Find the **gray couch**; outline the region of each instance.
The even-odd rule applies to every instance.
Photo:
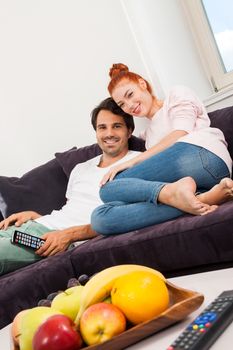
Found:
[[[63,253],[42,260],[34,264],[0,277],[0,328],[11,322],[16,313],[22,309],[35,306],[39,300],[45,297],[51,292],[66,288],[68,279],[84,273],[90,275],[109,266],[126,263],[143,264],[158,269],[167,277],[233,266],[233,201],[221,205],[215,212],[204,216],[198,216],[186,215],[167,222],[124,234],[107,237],[99,236],[81,245]],[[52,209],[61,207],[65,200],[65,190],[70,172],[76,163],[82,162],[95,156],[100,153],[99,147],[95,144],[82,148],[74,148],[68,151],[56,154],[54,159],[19,178],[0,177],[0,209],[3,217],[22,210],[35,210],[43,214],[49,213]],[[232,158],[233,156],[233,106],[209,113],[211,120],[212,126],[219,127],[224,132]],[[134,137],[130,141],[130,149],[144,150],[144,142]]]

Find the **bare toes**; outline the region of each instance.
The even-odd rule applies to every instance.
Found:
[[[217,205],[213,205],[209,206],[209,208],[205,208],[207,209],[201,214],[200,213],[201,216],[206,215],[216,210],[218,207]]]

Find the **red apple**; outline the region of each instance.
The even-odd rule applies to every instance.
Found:
[[[123,313],[117,307],[113,305],[108,303],[102,302],[93,305],[87,308],[82,315],[80,321],[80,329],[81,335],[86,344],[91,345],[98,344],[110,339],[114,336],[119,334],[123,332],[126,328],[126,319]]]
[[[33,338],[33,350],[79,350],[82,344],[82,340],[80,334],[74,329],[74,325],[71,319],[64,315],[55,315],[50,317],[44,322],[41,325],[36,332]]]

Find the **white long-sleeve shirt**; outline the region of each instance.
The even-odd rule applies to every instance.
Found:
[[[148,149],[161,141],[161,139],[170,133],[175,130],[185,130],[188,134],[178,139],[177,142],[185,142],[200,146],[212,152],[221,158],[226,164],[229,169],[230,175],[232,171],[232,160],[228,151],[226,141],[223,132],[217,128],[210,127],[210,120],[203,104],[195,94],[189,88],[182,86],[173,87],[164,101],[163,107],[149,120],[148,127],[142,135],[142,137],[146,142],[146,148]]]

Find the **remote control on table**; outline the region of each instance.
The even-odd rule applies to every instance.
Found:
[[[233,321],[233,290],[229,290],[222,293],[197,316],[194,321],[187,326],[187,327],[171,345],[166,350],[207,350],[222,333],[227,326]]]
[[[12,243],[22,245],[26,247],[31,248],[35,250],[39,249],[43,244],[44,244],[45,240],[35,236],[22,232],[15,230],[13,235],[12,238]]]

